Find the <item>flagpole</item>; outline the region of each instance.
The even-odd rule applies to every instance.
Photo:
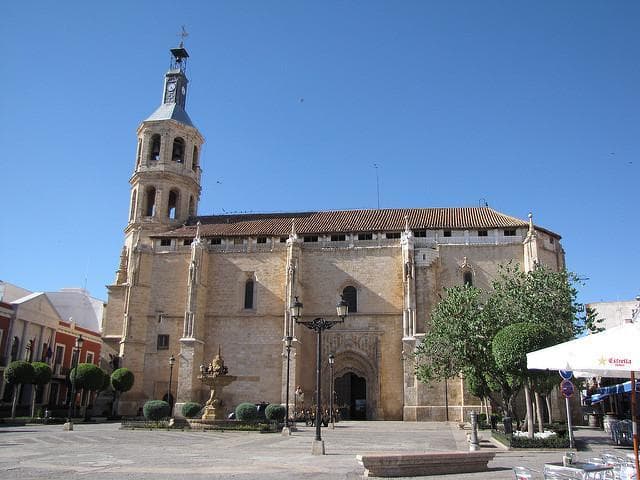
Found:
[[[636,474],[636,478],[640,480],[640,465],[638,455],[638,438],[637,421],[636,414],[637,406],[636,391],[635,372],[631,370],[631,399],[632,421],[633,442],[634,458]]]

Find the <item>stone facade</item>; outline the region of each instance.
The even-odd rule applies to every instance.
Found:
[[[489,286],[499,264],[512,260],[526,268],[538,261],[560,269],[565,258],[557,234],[485,207],[461,209],[421,209],[319,212],[196,217],[200,188],[200,166],[188,154],[178,162],[167,151],[176,138],[184,139],[187,151],[198,152],[204,139],[191,123],[158,116],[164,106],[140,126],[138,153],[133,177],[129,222],[125,230],[125,244],[114,283],[108,287],[109,297],[104,326],[104,342],[119,352],[123,362],[136,376],[135,386],[120,399],[121,414],[135,414],[145,401],[167,395],[170,374],[168,359],[172,354],[177,357],[171,393],[178,406],[187,401],[205,402],[209,390],[198,379],[200,365],[209,363],[220,348],[235,382],[225,388],[222,399],[229,412],[240,402],[284,402],[287,386],[283,336],[292,335],[290,402],[310,408],[316,387],[316,334],[293,321],[288,311],[296,296],[304,303],[304,317],[335,319],[334,304],[349,290],[355,308],[344,322],[322,333],[322,400],[328,404],[330,390],[335,390],[338,404],[347,416],[380,420],[459,420],[480,402],[465,392],[462,379],[455,378],[436,386],[421,385],[413,374],[411,354],[426,332],[430,312],[444,287],[470,282],[483,289]],[[331,352],[336,356],[333,389],[326,360]],[[155,134],[160,134],[161,144],[157,160],[151,156]],[[168,192],[176,192],[179,206],[171,213]],[[154,192],[154,208],[149,208],[149,192]],[[298,385],[305,395],[294,395]]]

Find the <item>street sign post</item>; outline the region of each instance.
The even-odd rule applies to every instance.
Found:
[[[560,389],[562,394],[565,398],[567,421],[568,435],[569,433],[570,448],[575,448],[575,442],[573,433],[572,428],[572,424],[570,404],[569,398],[574,394],[575,388],[573,383],[562,374],[570,374],[569,379],[572,375],[572,372],[568,371],[562,371],[561,369],[560,374],[563,378],[563,379],[560,385]]]
[[[560,376],[563,380],[570,380],[573,376],[573,372],[570,370],[558,370],[558,372]]]

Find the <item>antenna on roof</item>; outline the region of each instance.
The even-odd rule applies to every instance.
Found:
[[[489,205],[486,199],[484,198],[480,198],[478,201],[478,206],[481,207],[488,207]]]
[[[379,165],[376,163],[374,163],[373,166],[375,168],[376,174],[376,179],[377,199],[377,209],[380,209],[380,199],[379,182],[378,169]]]

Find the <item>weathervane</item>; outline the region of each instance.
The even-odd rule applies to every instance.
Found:
[[[189,34],[186,30],[185,25],[182,25],[181,27],[181,31],[178,35],[181,39],[180,44],[180,48],[183,48],[185,38],[189,36]]]

